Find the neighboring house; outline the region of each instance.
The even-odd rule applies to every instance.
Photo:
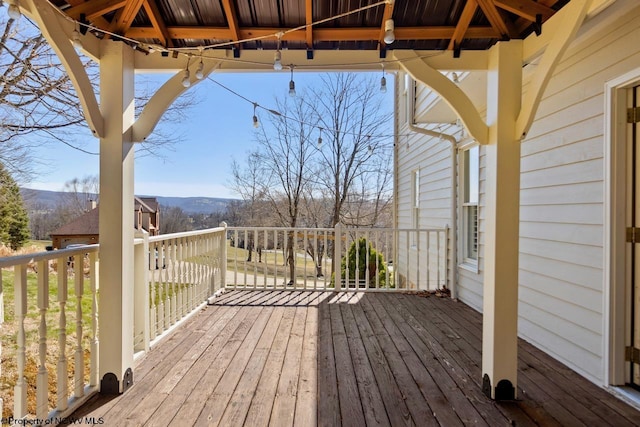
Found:
[[[521,142],[520,169],[518,334],[593,382],[604,386],[629,384],[640,387],[640,285],[640,262],[634,243],[640,241],[635,222],[640,213],[634,190],[640,181],[639,155],[636,151],[640,137],[640,2],[617,1],[585,24],[561,58],[545,90],[531,130]],[[397,128],[401,136],[396,145],[397,179],[396,225],[401,228],[451,227],[449,255],[453,296],[482,312],[485,267],[486,193],[486,148],[465,135],[466,131],[456,124],[456,115],[425,86],[418,84],[402,72],[396,81]],[[466,73],[446,73],[468,95],[480,112],[486,113],[487,74],[473,71]],[[401,259],[396,269],[409,278],[418,272],[406,270]],[[524,67],[525,85],[528,71],[539,65],[535,62]]]
[[[73,244],[94,244],[99,243],[99,210],[94,203],[90,210],[74,220],[52,232],[50,236],[52,240],[52,245],[54,249],[62,249]],[[155,198],[143,197],[134,197],[134,227],[139,230],[145,229],[151,237],[159,234],[160,226],[159,218],[160,214],[159,204]]]

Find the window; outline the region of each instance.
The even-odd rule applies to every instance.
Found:
[[[477,145],[462,151],[461,177],[462,193],[462,246],[463,262],[466,263],[476,264],[478,257],[478,210],[479,188],[479,148]]]
[[[419,209],[420,195],[420,177],[419,170],[414,170],[412,173],[412,190],[411,195],[412,199],[411,203],[412,209],[411,213],[412,221],[412,228],[417,230],[419,227],[419,219],[420,213]],[[417,231],[415,231],[411,233],[411,242],[412,246],[417,246]]]

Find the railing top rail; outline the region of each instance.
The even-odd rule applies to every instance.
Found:
[[[149,237],[149,242],[158,242],[158,241],[174,239],[188,237],[210,234],[218,232],[222,232],[226,229],[223,227],[217,227],[215,228],[200,230],[192,231],[167,234],[163,234],[155,236]]]
[[[59,258],[85,254],[99,251],[99,244],[93,244],[80,247],[75,247],[71,249],[62,249],[51,251],[41,252],[21,255],[6,257],[0,257],[0,268],[10,267],[17,265],[27,264],[31,262],[43,261],[59,259]]]
[[[413,232],[418,231],[423,232],[427,231],[431,232],[442,231],[446,231],[449,227],[416,228],[399,228],[377,227],[367,227],[345,226],[341,226],[342,231],[379,231],[390,232],[394,231]],[[233,231],[251,231],[255,230],[278,231],[288,231],[292,230],[309,231],[318,231],[322,232],[326,231],[331,232],[335,231],[335,228],[295,227],[267,227],[257,226],[253,227],[249,226],[229,226],[226,230]]]

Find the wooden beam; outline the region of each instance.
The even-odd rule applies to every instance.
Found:
[[[154,37],[159,39],[161,44],[166,47],[173,47],[173,42],[169,35],[169,33],[166,25],[158,7],[156,0],[144,0],[144,6],[153,27],[158,31],[159,37]]]
[[[240,40],[238,23],[236,10],[234,5],[231,0],[222,0],[222,4],[228,25],[232,40],[236,41]]]
[[[388,19],[392,19],[394,5],[394,1],[390,3],[386,3],[385,8],[383,13],[383,17],[379,34],[378,39],[381,47],[387,46],[384,40],[385,28],[385,24]],[[397,30],[394,30],[396,37],[397,39]]]
[[[112,11],[124,7],[128,0],[95,0],[90,2],[85,2],[64,11],[69,16],[73,19],[78,20],[83,13],[89,19],[101,16]]]
[[[472,19],[476,11],[478,6],[476,0],[468,0],[464,8],[456,26],[454,33],[450,40],[448,47],[448,50],[453,50],[455,46],[459,46],[464,38],[466,33],[469,28]]]
[[[307,48],[309,49],[313,49],[313,28],[311,25],[313,22],[313,0],[305,0],[305,21],[307,26],[305,31]]]
[[[544,21],[555,13],[554,10],[539,3],[529,0],[494,0],[494,4],[498,7],[502,9],[517,15],[529,21],[534,22],[536,21],[536,16],[541,15]]]
[[[496,8],[495,4],[490,0],[477,0],[479,6],[482,10],[485,16],[489,21],[491,25],[497,32],[501,34],[502,38],[507,39],[512,37],[509,31],[505,22],[500,14]]]
[[[313,31],[313,40],[318,41],[367,41],[378,40],[378,28],[342,28],[338,29],[318,28]],[[180,39],[200,39],[233,40],[231,30],[225,27],[167,27],[167,34],[169,38]],[[448,39],[453,37],[456,27],[402,27],[395,30],[396,40],[429,40]],[[284,30],[279,28],[239,28],[239,40],[250,38],[272,36],[275,41],[275,34]],[[465,34],[465,38],[474,39],[487,39],[501,37],[492,27],[470,27]],[[161,34],[155,27],[131,27],[125,35],[130,38],[136,39],[143,38],[160,38]],[[285,33],[282,39],[286,41],[306,41],[306,30]]]
[[[125,7],[118,11],[116,15],[116,19],[112,22],[113,32],[120,34],[124,34],[131,26],[134,20],[143,4],[144,0],[129,0],[125,5]]]

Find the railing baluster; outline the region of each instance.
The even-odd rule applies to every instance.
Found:
[[[89,386],[97,386],[99,381],[98,362],[99,347],[98,328],[98,302],[97,300],[98,294],[97,259],[98,257],[96,252],[89,253],[90,285],[92,303],[91,320],[90,368],[90,377]],[[146,337],[147,342],[145,347],[148,349],[148,337]]]
[[[74,255],[74,276],[76,303],[76,349],[74,357],[74,396],[78,398],[84,396],[84,354],[83,343],[82,300],[84,289],[84,263],[83,254]]]
[[[36,383],[36,416],[40,419],[45,419],[48,412],[48,374],[46,366],[47,342],[47,333],[46,316],[49,305],[49,268],[48,261],[42,260],[37,263],[38,274],[37,279],[38,290],[37,297],[37,305],[40,312],[39,337],[39,345],[38,350],[39,360],[39,364]]]
[[[17,350],[16,354],[17,360],[17,381],[14,390],[14,418],[23,418],[27,413],[27,384],[25,380],[26,345],[25,320],[27,308],[27,264],[22,264],[14,267],[14,276],[15,316],[17,323]]]
[[[57,365],[57,410],[62,411],[66,410],[68,405],[68,362],[66,356],[66,304],[68,296],[68,272],[65,258],[57,258],[58,290],[57,295],[60,313],[59,318],[58,343],[58,349],[59,353]]]

